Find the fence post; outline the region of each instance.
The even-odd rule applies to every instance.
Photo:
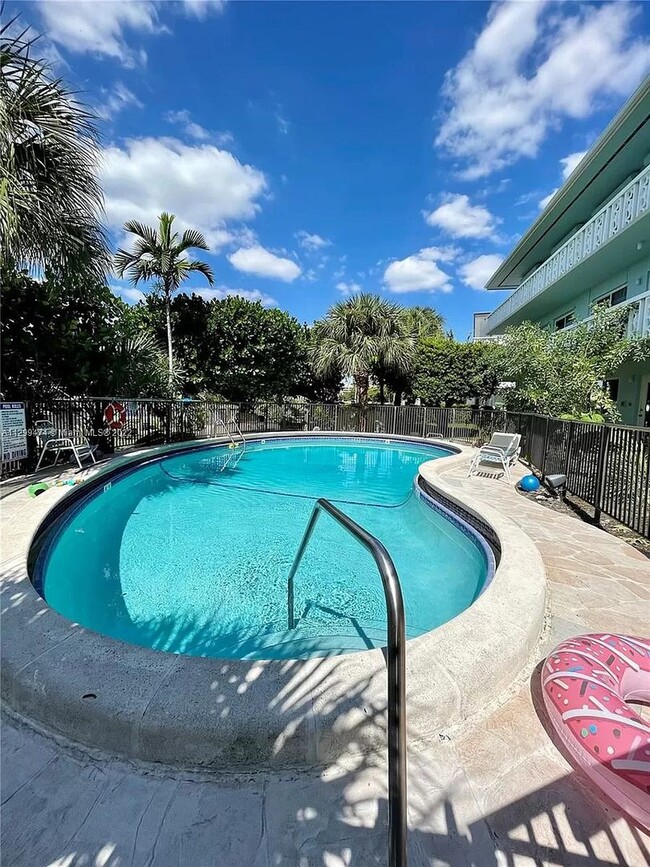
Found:
[[[545,423],[545,430],[543,444],[542,461],[542,465],[540,468],[543,478],[546,474],[546,466],[548,447],[549,433],[550,417],[547,415]]]
[[[564,474],[568,481],[568,479],[571,457],[571,452],[573,443],[575,424],[573,421],[569,421],[569,429],[567,441],[564,468]]]
[[[610,427],[604,424],[601,428],[601,434],[599,446],[596,480],[596,493],[594,507],[594,519],[595,523],[600,524],[601,515],[605,485],[605,470],[610,433]]]
[[[165,442],[170,444],[171,440],[171,424],[172,404],[169,400],[166,405],[165,428]]]

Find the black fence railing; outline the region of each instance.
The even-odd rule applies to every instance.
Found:
[[[567,490],[592,507],[597,521],[603,512],[642,535],[650,538],[650,429],[567,421],[534,414],[470,408],[438,408],[415,406],[370,405],[364,413],[355,405],[296,402],[245,404],[182,400],[118,399],[126,411],[122,427],[112,430],[106,419],[106,408],[116,400],[105,396],[73,399],[51,399],[26,402],[29,456],[24,462],[3,466],[3,472],[33,469],[38,457],[38,445],[34,432],[37,421],[48,420],[52,426],[74,438],[87,438],[105,451],[224,435],[223,423],[234,417],[244,433],[301,430],[367,432],[448,439],[475,445],[485,443],[496,429],[522,433],[522,455],[540,474],[562,473],[567,476]]]

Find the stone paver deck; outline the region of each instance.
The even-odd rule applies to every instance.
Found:
[[[0,862],[4,867],[168,867],[285,867],[386,864],[386,770],[381,759],[342,757],[322,772],[313,774],[209,775],[139,765],[79,751],[5,718],[2,733],[2,846]],[[566,762],[548,736],[535,709],[539,702],[534,673],[485,718],[466,730],[441,735],[438,745],[409,753],[410,865],[564,865],[571,867],[650,864],[650,839],[595,794],[589,782]],[[466,479],[457,467],[445,475],[445,483],[501,510],[528,533],[539,548],[547,568],[549,591],[548,627],[533,664],[563,637],[586,631],[647,632],[650,609],[650,564],[641,554],[608,534],[522,498],[507,483],[491,477]],[[3,543],[10,545],[10,528]]]

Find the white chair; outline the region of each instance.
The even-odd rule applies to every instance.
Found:
[[[46,452],[54,452],[54,462],[48,466],[55,466],[62,452],[71,452],[79,468],[82,469],[82,460],[89,457],[94,465],[96,461],[94,454],[95,447],[90,445],[87,439],[73,438],[66,436],[60,436],[60,432],[53,426],[51,421],[47,419],[41,419],[34,422],[36,442],[41,451],[35,472],[39,470]]]
[[[512,481],[510,470],[517,462],[521,451],[520,447],[521,435],[501,432],[495,432],[488,444],[482,446],[472,460],[468,472],[468,477],[478,472],[481,464],[496,465],[502,468],[507,481]]]

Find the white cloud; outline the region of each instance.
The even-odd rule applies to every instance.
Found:
[[[130,47],[127,41],[127,31],[153,34],[170,33],[170,29],[160,23],[159,12],[179,9],[190,17],[203,19],[212,11],[219,13],[225,9],[225,0],[183,0],[180,4],[163,2],[159,0],[42,0],[37,6],[50,39],[70,51],[76,53],[89,53],[114,58],[130,67],[146,62],[146,51]]]
[[[560,163],[562,167],[562,182],[566,181],[583,158],[588,151],[575,152],[561,159]],[[544,210],[558,191],[560,187],[556,187],[546,196],[539,201],[540,210]]]
[[[229,145],[233,143],[234,139],[233,135],[228,131],[214,132],[209,130],[197,123],[193,120],[190,112],[186,109],[175,111],[167,111],[163,118],[169,123],[179,126],[187,137],[191,138],[197,141],[206,141],[210,140],[216,145],[221,147]]]
[[[301,246],[309,252],[315,252],[331,245],[333,243],[329,240],[324,238],[317,234],[311,234],[303,230],[299,230],[295,235]]]
[[[226,4],[226,0],[183,0],[183,8],[188,14],[199,19],[203,19],[212,11],[220,14],[224,11]]]
[[[341,281],[337,283],[335,288],[345,296],[350,296],[362,292],[362,288],[360,284],[351,281],[349,282]]]
[[[146,60],[146,53],[130,48],[126,41],[126,32],[130,30],[145,33],[165,32],[165,28],[160,25],[156,5],[148,0],[139,0],[135,2],[121,2],[117,0],[102,0],[98,3],[85,0],[49,0],[49,2],[41,2],[37,6],[50,39],[72,52],[98,54],[117,59],[127,66],[133,66]]]
[[[228,297],[240,297],[253,302],[260,302],[262,306],[267,308],[279,306],[277,300],[271,296],[257,290],[229,289],[224,287],[220,288],[192,288],[187,290],[188,294],[194,293],[208,301],[215,299],[222,300]]]
[[[118,81],[114,85],[112,91],[102,87],[101,91],[104,101],[96,107],[96,112],[103,120],[109,120],[116,116],[121,111],[129,106],[137,108],[142,108],[143,104],[123,83]]]
[[[548,195],[542,198],[539,202],[539,206],[540,210],[545,209],[550,202],[558,191],[560,188],[554,188]]]
[[[208,140],[211,136],[210,132],[206,129],[192,120],[190,112],[185,109],[177,111],[168,111],[165,115],[165,120],[170,123],[180,125],[185,134],[194,139],[203,141]]]
[[[109,283],[109,287],[113,293],[115,295],[119,297],[125,302],[131,304],[135,304],[145,299],[145,295],[142,291],[134,287],[126,285],[113,284]]]
[[[282,109],[278,106],[274,114],[277,125],[279,132],[283,135],[287,135],[289,131],[290,124],[288,120],[284,115]]]
[[[503,261],[503,257],[496,254],[484,254],[462,265],[459,269],[462,281],[468,286],[476,290],[483,290],[487,281],[492,275]]]
[[[267,190],[267,182],[263,173],[252,166],[240,163],[231,153],[206,144],[190,146],[171,138],[143,138],[127,140],[123,147],[113,146],[103,150],[100,173],[105,196],[106,219],[110,227],[119,230],[126,220],[135,219],[153,225],[162,211],[170,211],[177,215],[180,228],[191,226],[204,232],[209,245],[214,249],[235,241],[250,243],[254,238],[248,229],[232,230],[226,227],[226,221],[239,221],[253,218],[260,209],[258,200]]]
[[[443,203],[433,211],[424,213],[425,221],[431,226],[438,227],[454,237],[477,238],[493,237],[495,232],[496,219],[484,205],[472,205],[467,195],[455,194],[443,194]]]
[[[578,152],[575,152],[561,159],[560,162],[562,166],[562,179],[563,181],[567,180],[586,154],[588,151],[582,151]]]
[[[302,272],[298,264],[293,260],[279,256],[259,245],[241,248],[228,256],[229,261],[237,270],[257,276],[276,279],[286,282],[293,282]]]
[[[393,261],[386,268],[384,274],[384,283],[391,292],[398,293],[404,293],[420,291],[439,291],[443,293],[452,292],[452,287],[449,275],[439,268],[438,262],[451,262],[456,254],[455,250],[448,248],[427,247],[422,249],[417,253],[400,260]]]
[[[641,35],[638,19],[639,7],[629,3],[583,4],[570,14],[561,14],[564,8],[546,0],[537,2],[494,3],[490,9],[487,23],[473,47],[458,65],[447,73],[443,90],[448,106],[435,143],[464,164],[463,176],[467,179],[483,177],[512,163],[523,156],[534,157],[549,131],[558,126],[562,118],[586,118],[601,105],[603,98],[627,96],[650,69],[650,43]]]

